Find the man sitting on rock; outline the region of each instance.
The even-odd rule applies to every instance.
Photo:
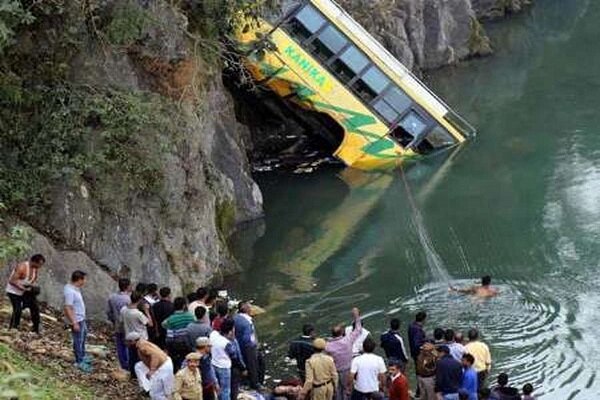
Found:
[[[151,399],[158,400],[167,400],[171,398],[174,384],[173,365],[171,360],[164,351],[154,344],[145,339],[141,339],[141,335],[137,332],[131,332],[126,337],[127,345],[137,349],[138,354],[140,361],[136,363],[134,369],[140,386],[144,392],[149,395]]]

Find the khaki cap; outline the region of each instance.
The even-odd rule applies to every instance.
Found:
[[[186,355],[185,359],[189,361],[197,361],[201,360],[201,356],[200,354],[196,352],[193,352]]]
[[[324,350],[326,347],[327,343],[324,339],[320,338],[318,338],[313,341],[313,347],[318,350]]]

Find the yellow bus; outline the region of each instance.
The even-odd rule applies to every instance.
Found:
[[[305,109],[318,112],[335,136],[338,142],[334,155],[348,166],[365,170],[385,168],[395,165],[404,158],[429,154],[459,144],[475,134],[475,129],[445,104],[333,0],[306,0],[302,1],[286,1],[280,15],[275,18],[265,18],[257,24],[250,24],[236,36],[244,55],[244,64],[258,83],[269,88],[286,101],[290,101]]]

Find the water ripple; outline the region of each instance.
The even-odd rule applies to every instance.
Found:
[[[430,284],[417,289],[414,295],[396,298],[391,303],[392,311],[407,309],[412,312],[422,309],[428,310],[428,331],[438,326],[449,327],[465,331],[472,327],[479,328],[484,341],[490,345],[494,359],[499,361],[493,363],[493,376],[505,371],[510,373],[512,384],[520,386],[528,382],[543,386],[548,398],[557,398],[555,393],[561,393],[562,398],[568,397],[574,387],[592,387],[595,376],[586,369],[586,356],[579,350],[582,334],[580,329],[571,318],[573,312],[568,305],[570,298],[562,293],[558,296],[542,287],[523,282],[509,282],[499,286],[502,295],[492,299],[481,300],[448,292],[446,285]],[[469,284],[470,281],[452,282],[459,286]],[[581,398],[575,393],[575,398]]]

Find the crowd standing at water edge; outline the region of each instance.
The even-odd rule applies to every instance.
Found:
[[[171,300],[171,288],[138,283],[133,291],[130,279],[122,278],[118,282],[118,290],[106,299],[106,315],[113,329],[117,360],[121,368],[130,371],[142,394],[154,399],[196,400],[263,400],[268,397],[273,399],[302,400],[309,398],[315,400],[407,400],[411,398],[426,400],[490,399],[495,400],[534,400],[534,387],[527,383],[521,391],[509,385],[509,376],[503,372],[498,374],[496,383],[488,387],[493,365],[491,352],[476,328],[468,329],[468,342],[464,343],[462,332],[449,327],[435,327],[431,336],[426,332],[427,312],[419,311],[406,329],[408,343],[406,347],[399,318],[391,318],[388,329],[378,337],[385,357],[376,354],[377,344],[372,335],[365,327],[358,308],[351,309],[351,325],[336,324],[331,327],[331,338],[320,337],[312,324],[305,324],[299,337],[289,343],[288,357],[296,361],[298,377],[288,379],[270,391],[264,386],[265,366],[254,321],[256,307],[247,301],[233,302],[213,289],[199,288],[194,292]],[[64,316],[71,333],[76,368],[85,373],[94,373],[92,358],[86,353],[87,321],[83,291],[86,285],[86,272],[75,269],[64,289]],[[31,308],[32,329],[39,334],[39,310],[37,302],[39,271],[45,260],[39,253],[28,261],[16,265],[12,271],[6,289],[13,309],[9,328],[18,329],[23,307]],[[491,285],[491,278],[483,277],[481,286],[465,289],[450,288],[455,292],[487,298],[499,294]],[[417,386],[412,388],[406,373],[408,367],[414,368]]]

